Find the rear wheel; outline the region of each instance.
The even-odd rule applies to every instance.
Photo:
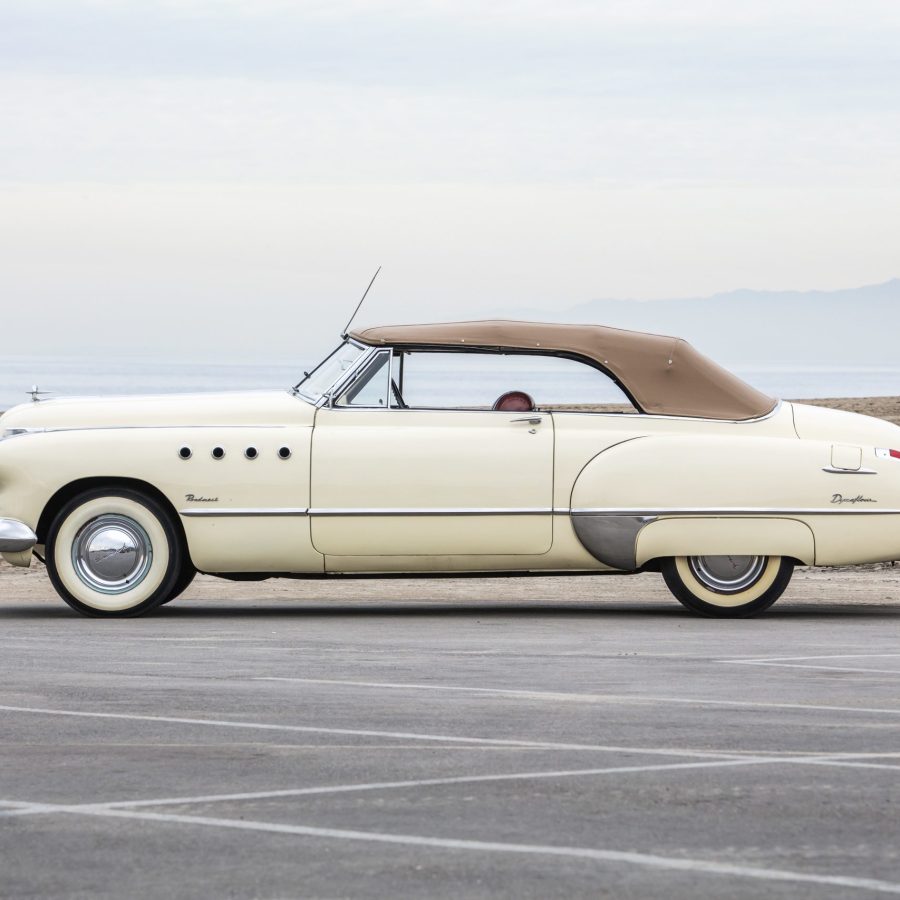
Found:
[[[675,557],[663,561],[662,572],[665,582],[676,598],[688,609],[706,616],[725,618],[754,616],[769,608],[784,592],[793,574],[793,561],[782,557],[720,555],[714,556]]]
[[[88,491],[72,499],[54,517],[47,536],[46,563],[51,582],[66,603],[83,615],[98,617],[127,617],[146,613],[169,599],[180,582],[187,559],[182,538],[166,509],[153,499],[130,489],[107,488]]]

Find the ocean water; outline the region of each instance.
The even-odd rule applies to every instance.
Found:
[[[144,393],[197,392],[254,389],[285,389],[298,382],[310,360],[194,363],[139,359],[105,359],[100,363],[82,358],[5,357],[0,360],[0,411],[27,400],[33,383],[57,396],[86,396]],[[566,360],[551,360],[538,376],[529,370],[529,361],[519,357],[467,357],[468,366],[460,367],[458,356],[450,366],[447,356],[437,355],[406,372],[407,399],[415,405],[425,405],[429,399],[440,404],[489,402],[507,389],[527,390],[539,402],[577,403],[612,402],[622,399],[615,386],[599,374]],[[900,395],[900,366],[880,365],[842,367],[735,364],[727,368],[767,394],[784,398],[888,396]]]

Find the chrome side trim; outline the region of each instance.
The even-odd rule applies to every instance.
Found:
[[[0,552],[18,553],[30,550],[37,542],[37,538],[33,530],[25,524],[17,520],[6,518],[0,518]]]
[[[739,516],[795,516],[818,515],[900,515],[900,509],[853,509],[840,507],[830,508],[778,508],[756,507],[732,507],[726,508],[699,507],[695,508],[667,508],[645,509],[607,508],[577,508],[572,510],[572,517],[587,516],[711,516],[716,517]]]
[[[234,429],[265,429],[312,428],[312,424],[237,424],[166,424],[162,423],[149,425],[65,425],[48,427],[9,428],[5,433],[7,438],[26,435],[75,431],[161,430]]]
[[[618,570],[629,571],[636,569],[636,546],[639,533],[648,524],[657,520],[654,515],[573,515],[573,526],[577,536],[586,550],[602,563]]]
[[[827,473],[834,474],[857,475],[875,475],[879,474],[876,470],[863,468],[851,470],[830,466],[828,467],[823,467],[822,471]]]
[[[309,515],[313,517],[364,516],[390,517],[395,516],[501,516],[530,515],[550,515],[557,511],[551,507],[529,508],[455,508],[310,508]]]
[[[713,517],[843,515],[900,515],[900,509],[790,508],[733,507],[729,508],[666,508],[648,509],[604,508],[579,508],[571,510],[559,507],[515,508],[279,508],[233,508],[218,507],[214,508],[190,508],[179,510],[179,514],[187,517],[272,516],[349,517],[381,517],[508,516],[571,515],[575,523],[584,518],[626,518],[653,519],[669,516],[708,516]]]
[[[190,508],[179,510],[179,515],[186,517],[241,517],[306,516],[310,511],[306,508]]]
[[[215,507],[211,508],[190,508],[179,510],[179,514],[186,517],[256,517],[279,516],[342,517],[391,517],[402,516],[425,517],[460,516],[503,516],[569,514],[569,509],[547,507],[535,508],[236,508]]]

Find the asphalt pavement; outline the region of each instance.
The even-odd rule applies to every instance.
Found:
[[[900,602],[891,597],[844,604],[839,582],[821,599],[813,587],[754,621],[713,621],[695,618],[667,597],[653,577],[603,579],[602,598],[584,601],[584,579],[455,582],[453,592],[438,600],[425,582],[354,582],[335,597],[313,584],[292,600],[290,583],[230,586],[206,578],[184,599],[143,620],[96,621],[75,617],[47,589],[0,592],[0,897],[320,898],[385,897],[839,898],[900,894]],[[517,602],[497,602],[514,584]]]

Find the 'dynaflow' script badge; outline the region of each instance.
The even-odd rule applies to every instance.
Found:
[[[878,501],[874,499],[866,497],[860,494],[853,497],[844,497],[841,493],[836,493],[832,495],[831,504],[854,504],[852,505],[863,503],[877,503]]]
[[[192,493],[185,494],[185,500],[188,502],[207,503],[214,502],[218,502],[219,498],[217,497],[214,498],[196,495]]]

